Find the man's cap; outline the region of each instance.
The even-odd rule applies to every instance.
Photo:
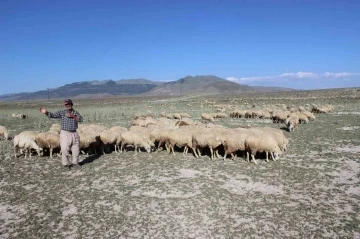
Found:
[[[67,99],[64,101],[64,105],[71,104],[72,106],[73,103],[71,99]]]

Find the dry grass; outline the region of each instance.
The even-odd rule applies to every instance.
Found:
[[[289,149],[281,160],[267,163],[259,159],[259,165],[250,164],[239,158],[235,161],[210,160],[208,155],[196,160],[192,155],[184,156],[179,153],[174,156],[163,152],[147,154],[143,153],[135,155],[131,152],[120,154],[113,153],[100,156],[81,157],[86,163],[80,171],[62,172],[59,159],[54,159],[34,157],[30,159],[8,159],[11,152],[11,142],[0,141],[0,238],[57,238],[340,238],[357,238],[360,234],[360,142],[359,99],[330,97],[316,100],[319,104],[328,103],[334,104],[337,110],[331,114],[317,115],[317,120],[301,126],[293,133],[284,132],[290,141]],[[161,99],[126,99],[127,103],[120,103],[116,100],[99,108],[95,105],[83,103],[76,108],[91,122],[109,126],[118,125],[128,127],[133,114],[143,111],[145,105],[151,105],[156,115],[163,111],[161,104],[172,105],[179,112],[186,112],[198,119],[201,112],[215,112],[213,108],[206,104],[201,108],[202,96],[167,100]],[[53,121],[45,118],[37,112],[39,102],[29,102],[28,105],[4,104],[0,106],[5,114],[1,116],[1,124],[9,128],[11,136],[25,129],[47,130]],[[283,127],[264,120],[223,118],[216,123],[231,127],[247,124],[261,126]],[[266,95],[267,100],[251,99],[258,104],[265,103],[307,104],[307,98],[284,101],[282,93]],[[29,119],[17,121],[5,116],[15,111],[28,113]],[[225,97],[215,96],[210,99],[229,104],[241,96]],[[58,109],[54,104],[50,109]],[[193,104],[189,109],[186,104]]]

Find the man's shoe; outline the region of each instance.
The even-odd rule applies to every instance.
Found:
[[[73,164],[72,167],[76,170],[80,170],[81,169],[81,165],[77,164]]]
[[[63,171],[66,172],[70,171],[71,169],[71,165],[65,165],[63,166],[62,167]]]

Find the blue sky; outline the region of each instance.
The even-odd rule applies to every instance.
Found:
[[[68,83],[91,80],[143,78],[163,81],[176,80],[187,75],[214,75],[237,82],[252,85],[279,86],[303,89],[360,86],[360,1],[323,0],[317,1],[264,0],[232,1],[193,1],[157,0],[123,1],[75,1],[40,1],[2,0],[0,10],[0,81],[7,86],[0,88],[0,94],[35,91],[61,86]]]

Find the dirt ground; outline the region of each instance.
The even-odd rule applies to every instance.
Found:
[[[11,141],[0,141],[3,153],[0,157],[0,238],[360,238],[360,113],[348,107],[329,114],[317,114],[317,120],[299,126],[299,130],[291,133],[284,131],[290,142],[287,153],[279,160],[267,162],[258,159],[259,165],[248,163],[239,156],[235,161],[218,159],[212,160],[206,155],[196,160],[191,153],[183,155],[179,150],[175,156],[164,152],[142,153],[135,154],[131,151],[124,153],[111,153],[104,155],[81,155],[84,164],[80,170],[63,171],[59,158],[39,157],[11,159],[7,149],[11,148]],[[228,118],[218,122],[230,127],[242,124],[260,126],[283,127],[268,121]]]

